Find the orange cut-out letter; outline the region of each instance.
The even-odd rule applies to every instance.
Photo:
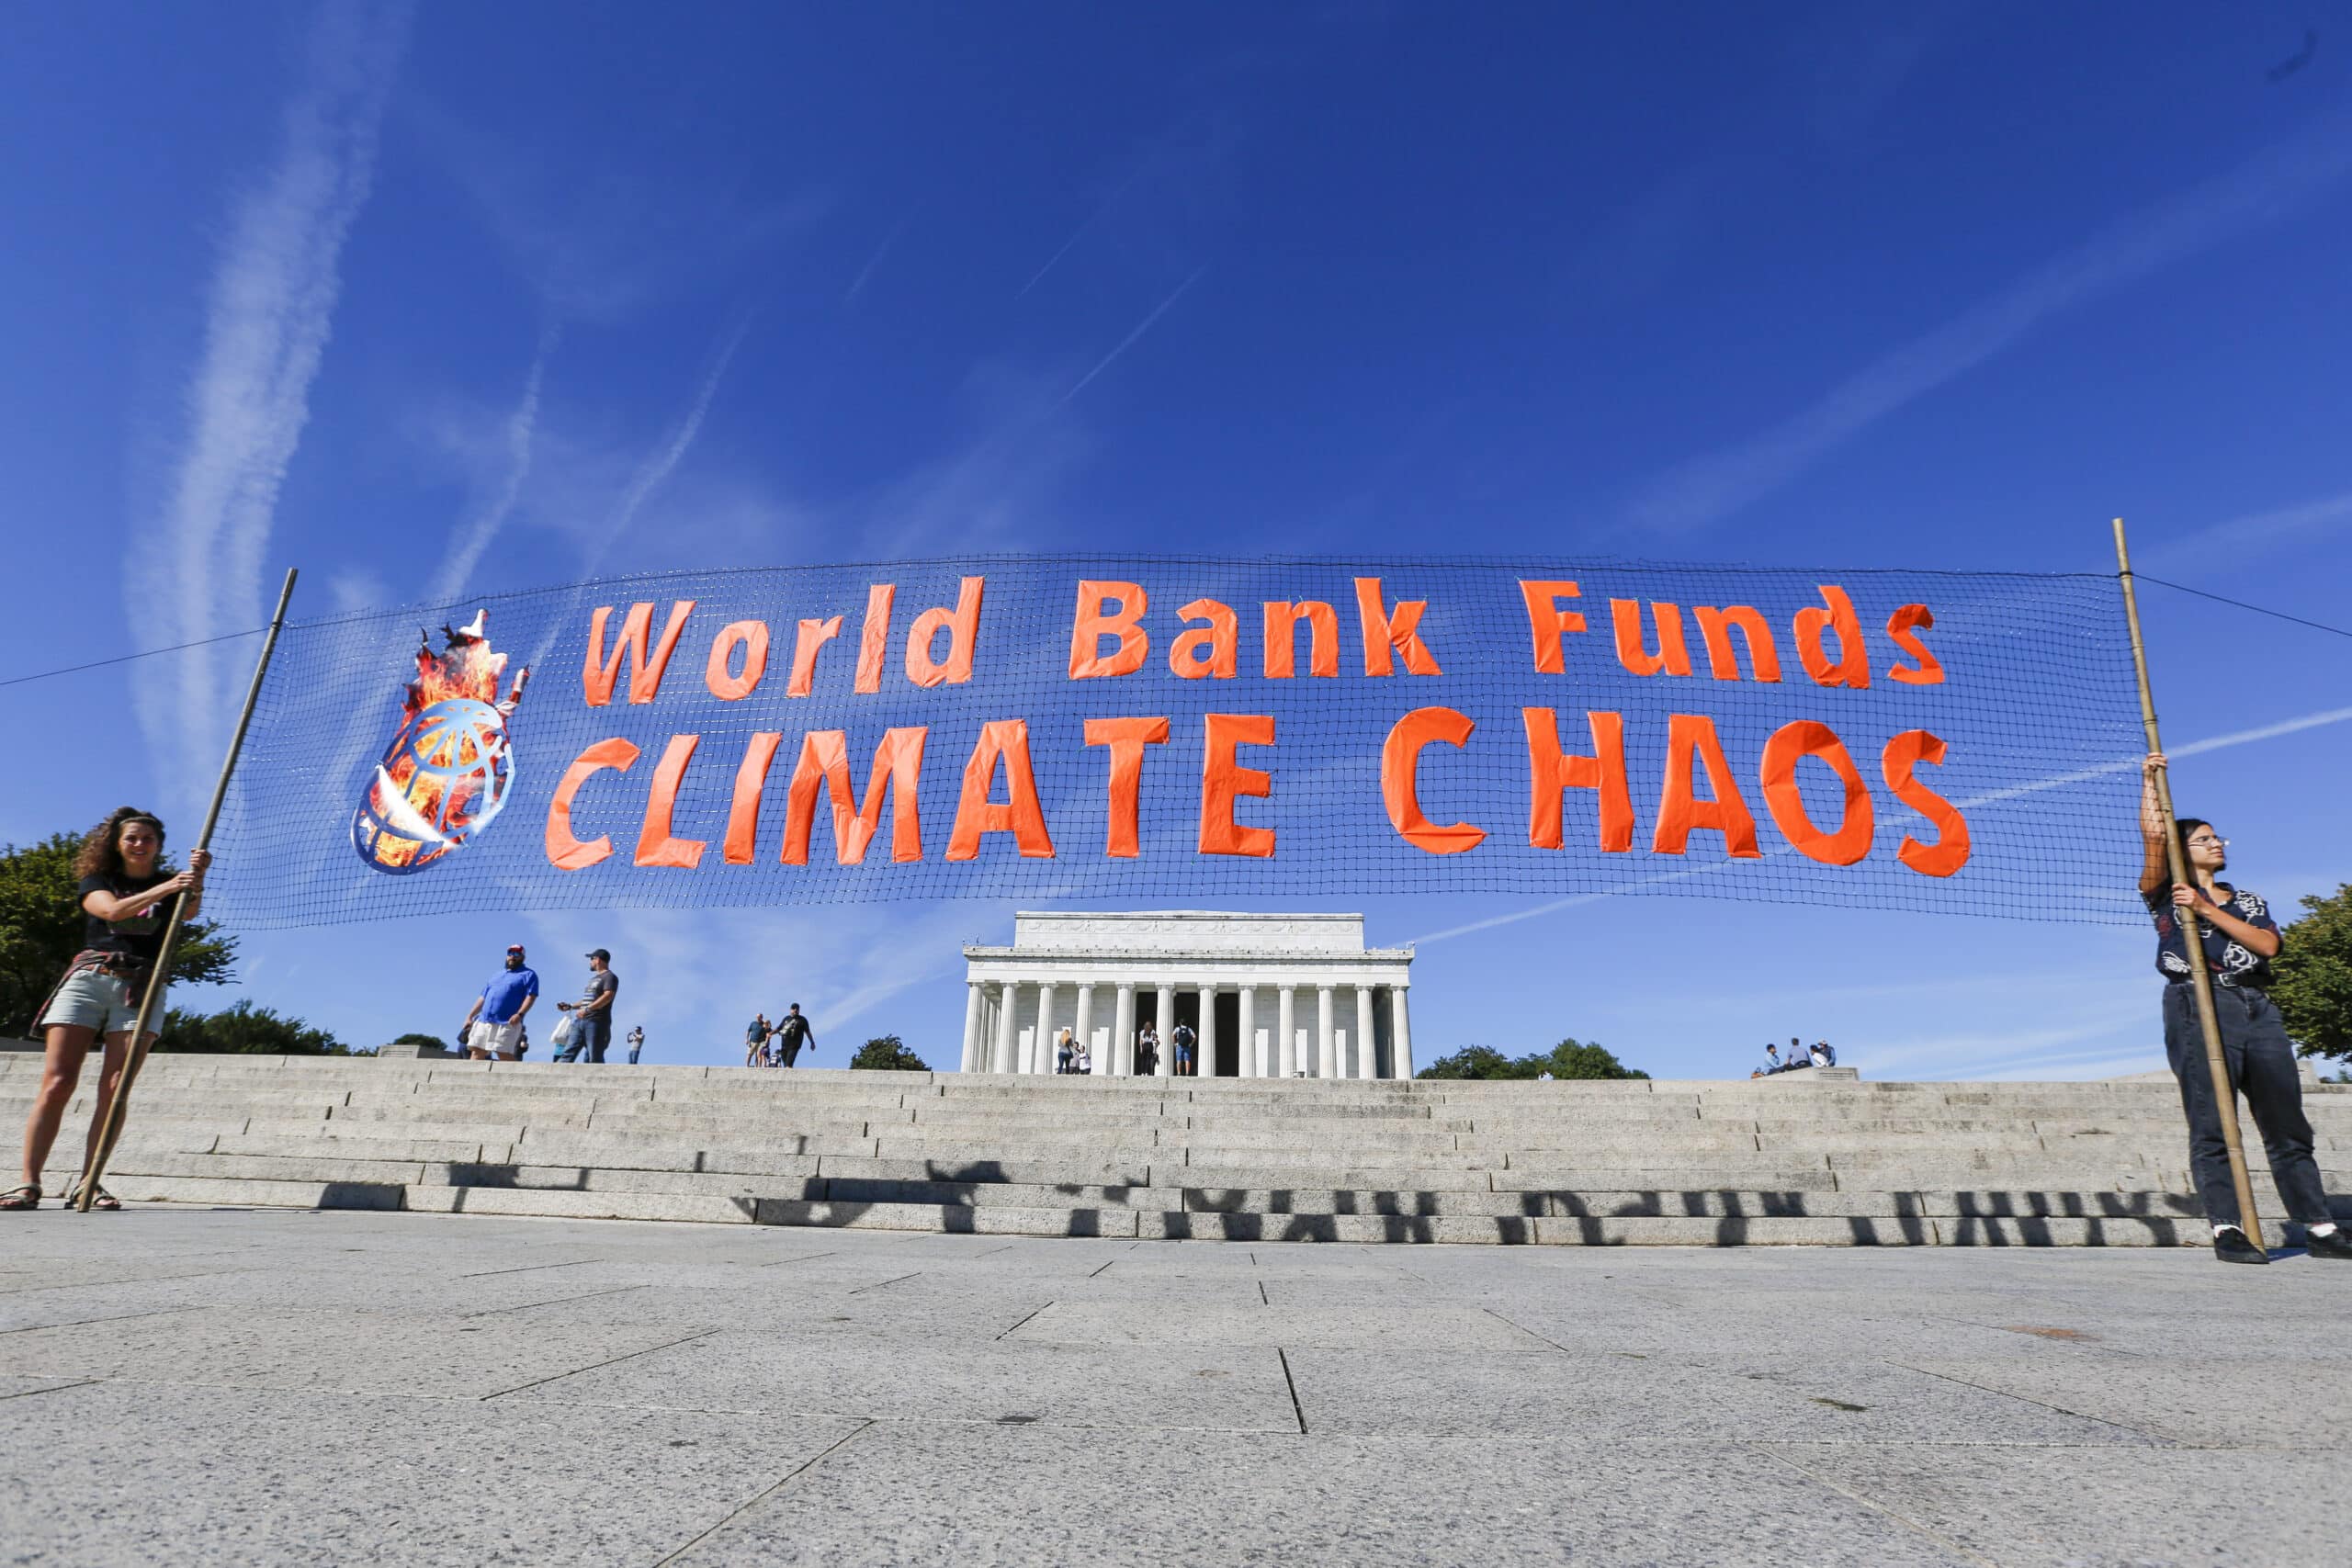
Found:
[[[1841,587],[1821,584],[1819,590],[1829,608],[1809,607],[1798,611],[1794,619],[1794,636],[1801,661],[1808,675],[1820,686],[1867,689],[1871,682],[1868,654],[1854,605]],[[1825,629],[1835,634],[1838,643],[1838,655],[1833,661],[1824,645]]]
[[[963,577],[956,609],[931,608],[917,617],[910,629],[906,650],[906,670],[909,679],[919,687],[928,688],[942,683],[965,683],[971,678],[984,583],[983,577]],[[948,654],[944,660],[933,660],[931,651],[939,632],[950,634]]]
[[[1563,609],[1558,604],[1559,599],[1580,597],[1580,588],[1576,581],[1521,580],[1520,583],[1532,630],[1535,671],[1544,673],[1565,673],[1564,636],[1572,633],[1582,633],[1588,628],[1581,612]]]
[[[1551,708],[1527,707],[1521,710],[1530,760],[1529,843],[1536,848],[1557,849],[1564,847],[1564,792],[1572,787],[1597,791],[1600,848],[1606,852],[1630,852],[1635,826],[1625,764],[1623,715],[1611,711],[1587,711],[1587,719],[1595,751],[1593,756],[1566,755],[1559,738],[1557,714]]]
[[[1238,797],[1271,797],[1271,773],[1241,765],[1237,758],[1239,746],[1272,746],[1276,739],[1276,721],[1272,715],[1206,714],[1198,853],[1271,858],[1276,847],[1273,829],[1239,824],[1234,817]]]
[[[1971,830],[1958,808],[1914,777],[1914,768],[1921,762],[1940,766],[1947,753],[1947,742],[1925,730],[1910,730],[1893,737],[1883,751],[1882,769],[1888,786],[1899,800],[1937,826],[1940,837],[1935,845],[1923,844],[1907,833],[1897,849],[1898,859],[1919,874],[1939,877],[1951,876],[1965,864],[1971,854]]]
[[[1297,624],[1304,619],[1310,627],[1309,673],[1314,677],[1336,678],[1339,671],[1339,646],[1337,616],[1330,604],[1320,602],[1263,602],[1264,671],[1269,679],[1295,678],[1295,635]]]
[[[1186,620],[1206,620],[1207,626],[1184,631],[1170,646],[1170,665],[1178,676],[1188,679],[1236,677],[1238,662],[1238,616],[1234,611],[1220,602],[1204,598],[1186,604],[1178,613]]]
[[[1139,791],[1144,746],[1167,742],[1170,725],[1166,717],[1122,716],[1086,719],[1084,726],[1084,742],[1088,747],[1107,746],[1110,755],[1106,857],[1135,858],[1139,855]]]
[[[860,649],[855,670],[854,691],[861,694],[879,692],[895,594],[895,584],[872,584],[861,630]]]
[[[1916,666],[1897,661],[1888,671],[1889,678],[1899,682],[1913,684],[1943,683],[1946,675],[1939,660],[1916,636],[1917,630],[1932,629],[1935,623],[1932,613],[1927,605],[1915,604],[1902,606],[1894,612],[1887,624],[1887,633],[1899,648],[1917,660]]]
[[[1652,847],[1654,852],[1682,854],[1691,831],[1704,829],[1723,832],[1731,858],[1761,858],[1754,822],[1725,759],[1712,719],[1703,715],[1669,715],[1668,754]],[[1697,796],[1694,770],[1702,764],[1707,772],[1711,799]]]
[[[633,863],[639,866],[695,869],[707,846],[706,841],[676,838],[672,831],[677,794],[701,736],[697,735],[673,735],[654,773]]]
[[[741,700],[755,690],[763,675],[768,655],[770,635],[766,623],[755,620],[732,623],[722,629],[714,642],[706,667],[706,683],[713,694],[724,701]],[[745,649],[741,673],[730,673],[731,655],[739,644]]]
[[[582,842],[574,836],[572,821],[575,797],[587,780],[599,772],[608,769],[626,773],[639,756],[639,747],[625,739],[615,738],[596,741],[581,753],[560,778],[549,805],[545,831],[545,850],[549,863],[559,870],[574,871],[595,865],[610,856],[613,849],[608,836]]]
[[[1069,678],[1073,680],[1126,675],[1140,668],[1148,653],[1149,638],[1138,624],[1148,606],[1148,596],[1137,583],[1112,581],[1081,580],[1078,586],[1077,606],[1073,626]],[[1107,656],[1100,653],[1102,637],[1116,636],[1118,647]],[[1107,606],[1114,601],[1118,608],[1114,614]]]
[[[1655,655],[1646,650],[1638,601],[1611,598],[1611,604],[1616,653],[1622,666],[1632,674],[1647,676],[1662,672],[1679,676],[1689,676],[1690,670],[1680,610],[1675,604],[1654,601],[1651,607],[1658,631],[1658,650]]]
[[[656,697],[667,665],[696,601],[675,601],[663,631],[650,655],[648,648],[652,603],[633,604],[607,658],[605,652],[605,635],[612,607],[598,606],[592,617],[583,669],[583,696],[587,706],[608,705],[625,651],[631,656],[632,666],[628,700],[632,704],[650,703]]]
[[[849,766],[844,731],[808,731],[788,789],[786,828],[781,859],[785,864],[805,865],[808,862],[818,794],[821,789],[830,796],[837,863],[860,864],[880,824],[880,814],[887,794],[892,805],[894,864],[918,862],[922,857],[919,804],[920,772],[928,728],[913,727],[888,730],[877,747],[862,804],[857,802]]]
[[[789,697],[807,697],[811,694],[816,660],[823,644],[838,635],[843,624],[843,617],[836,615],[821,620],[799,619],[792,665],[786,694]]]
[[[762,796],[768,773],[782,738],[781,732],[755,732],[752,736],[735,778],[722,852],[724,864],[748,864],[753,862]]]
[[[1742,674],[1728,632],[1736,628],[1747,648],[1750,678],[1758,682],[1778,683],[1781,677],[1776,645],[1769,624],[1758,609],[1748,606],[1716,607],[1694,606],[1693,613],[1698,621],[1713,679],[1738,681]]]
[[[1403,657],[1407,670],[1414,675],[1434,676],[1442,672],[1416,630],[1427,605],[1427,601],[1398,601],[1393,612],[1385,612],[1382,581],[1379,578],[1354,579],[1363,643],[1366,676],[1390,676],[1393,672],[1392,650]]]
[[[1381,775],[1384,804],[1394,829],[1408,842],[1430,854],[1453,854],[1472,850],[1487,837],[1485,830],[1462,820],[1440,827],[1426,818],[1418,802],[1417,773],[1419,752],[1430,743],[1441,741],[1458,749],[1464,745],[1475,728],[1474,721],[1455,709],[1440,706],[1418,708],[1401,717],[1390,730],[1383,748]]]
[[[966,766],[956,816],[945,858],[950,861],[976,859],[985,832],[1012,832],[1020,854],[1025,858],[1053,858],[1055,852],[1046,824],[1032,770],[1025,719],[986,722]],[[1003,804],[989,798],[1000,759],[1005,767],[1009,799]]]
[[[1857,863],[1870,852],[1874,836],[1874,807],[1860,773],[1838,736],[1825,723],[1801,719],[1781,727],[1768,740],[1762,753],[1759,783],[1772,819],[1795,850],[1818,863],[1840,866]],[[1823,833],[1809,818],[1796,777],[1797,763],[1806,756],[1817,757],[1830,766],[1843,784],[1844,799],[1840,825],[1835,832]]]

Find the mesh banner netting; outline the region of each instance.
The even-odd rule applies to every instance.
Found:
[[[1671,894],[2110,923],[2136,922],[2138,711],[2117,584],[2108,577],[1770,570],[1605,561],[1036,556],[660,574],[288,625],[232,787],[210,898],[215,914],[250,930],[453,911],[750,905],[977,897],[1196,905],[1221,897],[1352,897],[1391,893]]]

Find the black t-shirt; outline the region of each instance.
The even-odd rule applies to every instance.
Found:
[[[109,922],[85,911],[84,950],[129,955],[141,963],[153,963],[160,953],[164,924],[172,901],[165,898],[125,920]],[[95,891],[122,898],[147,890],[168,879],[162,872],[141,879],[122,874],[99,874],[83,877],[77,886],[77,903]]]
[[[580,1005],[584,1006],[594,1001],[608,992],[616,993],[618,986],[617,977],[610,969],[600,973],[592,972]],[[601,1018],[609,1021],[610,1011],[609,1007],[585,1017],[591,1020]]]
[[[2198,921],[2207,966],[2215,984],[2261,989],[2272,983],[2268,962],[2229,937],[2208,919]],[[2168,983],[2186,984],[2192,978],[2186,940],[2172,902],[2172,886],[2169,882],[2143,896],[2160,936],[2156,965]],[[2275,933],[2278,929],[2262,897],[2244,888],[2227,887],[2229,897],[2219,908],[2256,929]]]
[[[774,1032],[781,1045],[786,1048],[796,1048],[804,1043],[810,1034],[810,1029],[805,1018],[797,1014],[788,1014],[775,1024]]]

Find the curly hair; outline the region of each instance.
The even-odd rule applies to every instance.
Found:
[[[126,824],[136,820],[153,826],[160,844],[166,833],[163,822],[153,814],[141,808],[126,806],[119,807],[86,834],[73,866],[74,877],[119,874],[125,870],[119,849],[120,829]]]

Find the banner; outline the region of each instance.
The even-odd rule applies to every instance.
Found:
[[[298,623],[285,635],[233,791],[211,908],[243,929],[463,910],[749,905],[972,897],[1196,906],[1225,897],[1349,899],[1392,893],[1667,893],[2103,922],[2136,921],[2138,717],[2117,586],[2108,577],[1768,570],[1604,561],[1027,556],[662,574]]]

